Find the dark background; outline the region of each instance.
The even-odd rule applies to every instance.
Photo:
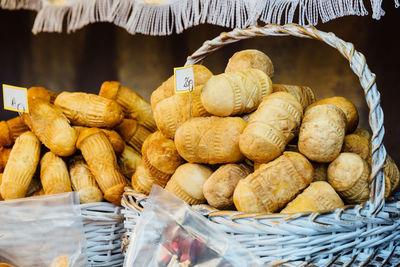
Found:
[[[149,100],[152,91],[172,74],[173,67],[184,65],[186,57],[195,51],[204,41],[216,37],[220,32],[230,30],[225,28],[211,25],[201,25],[187,30],[179,35],[159,37],[138,35],[132,36],[123,29],[108,23],[99,23],[90,25],[72,34],[42,33],[33,36],[31,30],[36,13],[31,11],[10,11],[0,10],[0,82],[23,87],[43,86],[58,93],[65,90],[98,93],[101,83],[106,80],[117,80],[140,93],[143,97]],[[222,72],[230,56],[238,50],[250,48],[260,49],[270,56],[275,66],[275,75],[272,82],[310,86],[316,93],[319,98],[339,95],[347,97],[355,103],[359,110],[361,119],[360,127],[368,128],[368,110],[358,78],[352,72],[347,61],[334,49],[318,41],[288,37],[263,37],[232,44],[216,52],[205,60],[204,64],[216,74]],[[380,21],[372,19],[370,14],[364,17],[351,16],[342,18],[316,26],[320,30],[333,32],[339,37],[354,44],[356,49],[365,55],[370,68],[377,76],[377,84],[382,96],[382,105],[385,115],[385,125],[386,131],[385,142],[388,152],[400,164],[400,142],[396,141],[400,133],[399,87],[400,66],[399,36],[400,32],[400,9],[395,9],[393,1],[383,1],[386,14]],[[16,116],[16,113],[2,110],[0,116],[2,120]]]

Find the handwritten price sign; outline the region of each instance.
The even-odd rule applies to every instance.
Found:
[[[194,87],[194,80],[193,65],[189,65],[187,66],[178,68],[174,68],[174,73],[175,91],[176,93],[191,92]]]
[[[28,113],[29,111],[28,106],[27,93],[27,89],[25,88],[14,86],[3,84],[3,93],[4,109],[14,111],[21,113],[25,112]]]

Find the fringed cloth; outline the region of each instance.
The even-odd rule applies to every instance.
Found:
[[[126,29],[130,34],[140,33],[148,35],[169,35],[175,32],[180,33],[187,28],[201,24],[206,23],[233,28],[242,28],[252,25],[256,25],[258,21],[275,24],[297,23],[301,25],[316,25],[320,21],[325,22],[340,17],[351,15],[363,16],[368,14],[362,0],[0,0],[0,7],[4,9],[28,9],[38,11],[33,28],[33,33],[46,32],[62,32],[65,19],[67,33],[75,31],[90,23],[99,22],[110,22]],[[381,7],[382,0],[370,0],[373,12],[371,17],[378,19],[385,14]],[[399,7],[399,0],[395,0],[395,6]]]

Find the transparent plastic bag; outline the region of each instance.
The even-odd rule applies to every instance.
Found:
[[[83,266],[87,263],[86,248],[86,240],[84,234],[78,195],[76,192],[25,198],[5,201],[0,201],[0,261],[15,266],[27,267],[32,266],[61,266],[57,262],[64,261],[68,261],[69,266]]]
[[[153,186],[146,205],[143,210],[136,226],[135,231],[127,251],[124,264],[125,267],[142,266],[173,267],[171,266],[222,267],[226,267],[230,266],[235,267],[249,267],[262,266],[262,262],[237,242],[231,239],[223,232],[218,229],[209,221],[201,215],[192,210],[185,202],[158,186]]]

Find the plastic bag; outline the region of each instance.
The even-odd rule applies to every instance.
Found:
[[[16,266],[61,266],[60,262],[68,262],[69,266],[83,266],[87,263],[86,250],[86,240],[84,234],[78,196],[76,192],[25,198],[0,202],[0,262],[6,263]]]
[[[126,254],[124,266],[128,267],[137,266],[169,266],[194,266],[221,267],[236,266],[240,267],[251,266],[262,266],[261,261],[235,241],[228,238],[225,233],[217,229],[214,225],[201,215],[192,210],[185,202],[158,186],[153,186],[147,203],[140,216],[131,241]]]

